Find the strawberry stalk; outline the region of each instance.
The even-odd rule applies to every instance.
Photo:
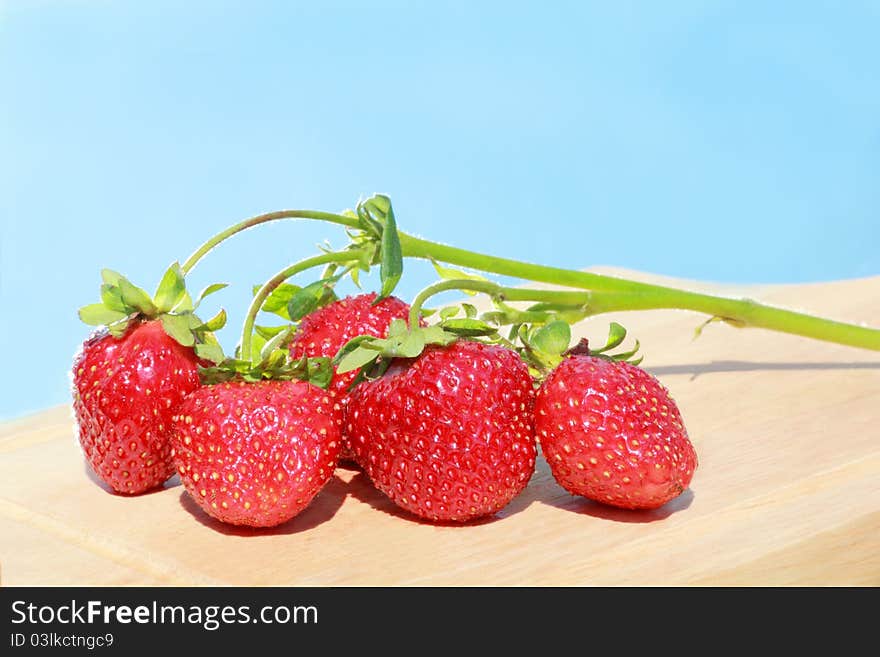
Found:
[[[404,257],[427,259],[465,267],[475,270],[537,282],[589,290],[585,305],[591,315],[615,311],[661,309],[679,309],[700,312],[740,328],[750,327],[761,328],[880,352],[880,330],[832,320],[762,304],[750,299],[735,299],[706,294],[586,272],[539,265],[479,253],[437,243],[400,233],[400,243]]]
[[[324,265],[355,264],[359,261],[355,252],[349,251],[342,251],[323,254],[304,259],[285,268],[278,272],[262,285],[253,298],[245,316],[239,346],[239,351],[242,357],[246,358],[251,352],[251,344],[256,317],[271,293],[283,283],[290,278],[309,269]]]
[[[497,301],[527,301],[548,303],[555,307],[564,307],[574,309],[583,313],[577,319],[581,319],[592,313],[587,310],[592,293],[588,292],[550,290],[539,290],[524,288],[505,287],[490,281],[483,281],[468,279],[451,279],[437,282],[428,286],[419,292],[412,302],[409,317],[410,328],[417,328],[424,304],[429,298],[443,292],[453,290],[462,290],[485,293]]]
[[[359,228],[359,223],[357,219],[337,214],[307,210],[283,210],[257,215],[233,225],[212,237],[194,251],[180,267],[185,275],[189,273],[203,257],[225,240],[243,231],[262,224],[283,219],[310,219],[324,221],[353,228]]]
[[[435,242],[397,231],[400,257],[424,259],[464,267],[473,270],[530,281],[589,291],[588,315],[617,311],[659,309],[677,309],[694,311],[737,327],[756,327],[864,349],[880,351],[880,330],[788,310],[759,303],[750,299],[734,299],[593,273],[541,265],[485,254]],[[213,237],[193,253],[181,267],[184,273],[189,272],[201,258],[224,240],[242,231],[261,224],[282,219],[311,219],[325,221],[352,229],[362,229],[369,224],[376,226],[379,222],[364,220],[361,209],[373,202],[391,208],[387,197],[378,196],[358,205],[358,213],[339,214],[307,210],[285,210],[263,214],[238,223]]]

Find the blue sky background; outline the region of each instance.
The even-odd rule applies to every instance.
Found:
[[[152,290],[166,265],[187,255],[209,235],[247,216],[283,208],[341,210],[377,190],[391,195],[401,228],[433,239],[531,261],[576,268],[604,263],[682,277],[737,282],[799,282],[880,274],[880,2],[644,2],[640,3],[540,2],[224,2],[0,0],[0,326],[7,376],[0,402],[0,419],[69,401],[67,372],[73,352],[89,331],[76,317],[77,306],[97,300],[100,267],[116,268]],[[229,310],[231,327],[220,336],[230,351],[249,296],[249,285],[314,252],[316,242],[344,243],[340,230],[319,224],[283,222],[243,234],[207,258],[190,277],[193,289],[218,279],[235,284],[215,298]],[[409,298],[430,279],[428,268],[411,267],[398,293]]]

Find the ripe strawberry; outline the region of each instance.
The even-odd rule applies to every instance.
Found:
[[[287,521],[303,510],[327,482],[337,464],[341,440],[341,411],[333,392],[302,381],[264,381],[252,383],[235,381],[203,386],[187,396],[178,409],[172,424],[173,459],[184,485],[196,503],[210,515],[225,523],[258,527],[271,527]]]
[[[536,396],[535,411],[536,434],[555,479],[570,493],[615,506],[630,509],[651,509],[659,507],[680,494],[688,487],[697,465],[697,456],[688,436],[677,405],[659,381],[643,369],[625,362],[616,362],[590,355],[570,355],[555,368],[541,386]]]
[[[447,347],[429,346],[416,358],[395,360],[381,378],[359,384],[353,391],[347,408],[346,431],[357,458],[375,485],[401,507],[421,517],[437,521],[465,521],[496,513],[524,489],[534,471],[536,453],[533,426],[533,383],[527,368],[515,351],[471,341],[458,341]]]
[[[361,335],[368,335],[382,338],[387,337],[389,324],[394,319],[407,320],[410,309],[408,304],[396,297],[388,297],[373,306],[376,296],[375,292],[343,298],[316,310],[302,319],[289,346],[291,358],[296,359],[303,357],[332,357],[350,340]],[[344,406],[348,399],[348,388],[357,374],[356,370],[334,376],[332,387],[339,396],[341,402]],[[343,436],[341,460],[353,460],[354,454]]]
[[[97,475],[116,492],[137,494],[160,485],[173,474],[168,433],[175,408],[185,395],[200,385],[198,367],[223,358],[222,351],[212,333],[222,327],[226,317],[223,311],[206,323],[193,314],[204,297],[224,287],[220,285],[208,286],[194,302],[186,291],[181,267],[176,262],[166,271],[153,298],[121,275],[106,269],[102,271],[101,302],[82,307],[78,314],[85,323],[102,327],[88,338],[74,359],[72,378],[73,405],[79,440],[86,458]]]
[[[410,309],[409,305],[396,297],[388,297],[373,305],[377,295],[373,292],[360,295],[345,297],[318,309],[303,318],[300,323],[289,346],[291,358],[296,359],[306,356],[311,357],[332,357],[350,340],[360,335],[368,335],[382,338],[387,337],[389,323],[394,319],[407,320]],[[344,395],[357,373],[353,371],[334,377],[333,388]]]
[[[117,492],[137,494],[160,485],[173,474],[168,435],[174,410],[185,395],[199,386],[197,358],[192,348],[183,346],[167,335],[159,321],[133,322],[121,337],[115,337],[105,330],[98,331],[85,342],[73,365],[74,410],[80,442],[86,457],[96,474]]]

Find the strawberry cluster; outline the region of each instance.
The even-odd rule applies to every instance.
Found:
[[[193,301],[184,285],[185,273],[220,240],[209,242],[183,265],[169,268],[152,297],[116,272],[104,270],[100,302],[80,309],[81,319],[99,327],[84,343],[72,366],[73,406],[82,450],[93,471],[116,493],[134,495],[161,486],[176,473],[194,501],[210,516],[234,525],[269,527],[289,521],[307,507],[328,481],[340,461],[353,461],[386,496],[415,516],[434,522],[465,522],[497,513],[527,487],[541,453],[558,483],[572,494],[626,509],[656,509],[688,488],[698,462],[677,406],[661,383],[631,359],[637,350],[609,356],[626,334],[614,323],[605,348],[591,351],[585,341],[570,350],[570,325],[585,315],[581,295],[562,292],[517,292],[476,276],[435,265],[443,280],[425,289],[411,305],[390,294],[402,274],[402,257],[390,202],[379,196],[340,219],[360,226],[346,250],[327,252],[286,268],[256,289],[235,356],[227,357],[213,334],[226,322],[224,310],[206,323],[195,314],[203,298],[224,287],[212,284]],[[470,304],[441,309],[433,322],[422,306],[430,295],[453,289],[490,294],[496,309],[478,317]],[[333,292],[336,281],[381,265],[381,291],[340,298]],[[318,265],[326,267],[320,280],[300,288],[283,281]],[[281,326],[254,326],[257,312],[275,313],[288,322]],[[525,310],[514,309],[506,301],[518,295],[543,301]],[[508,338],[500,336],[500,326],[511,326]]]
[[[397,358],[380,377],[358,383],[350,392],[352,373],[338,374],[326,390],[306,381],[228,381],[210,386],[198,383],[198,355],[166,334],[156,320],[137,320],[119,337],[104,332],[87,341],[74,367],[75,408],[82,448],[96,473],[117,492],[135,494],[163,484],[176,470],[191,497],[209,514],[226,523],[264,527],[284,523],[304,509],[328,480],[343,453],[356,460],[380,491],[404,509],[431,521],[466,521],[497,513],[526,487],[535,469],[538,442],[555,478],[569,492],[623,508],[656,508],[688,488],[697,460],[677,407],[659,381],[637,365],[571,352],[538,386],[519,353],[503,346],[462,339],[447,345],[431,345],[415,358]],[[395,297],[376,304],[373,294],[340,299],[305,316],[290,343],[292,357],[333,355],[356,336],[386,337],[391,320],[407,317],[409,306]]]

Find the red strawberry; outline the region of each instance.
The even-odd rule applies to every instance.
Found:
[[[410,309],[409,305],[396,297],[388,297],[373,306],[376,296],[375,292],[346,297],[329,304],[305,316],[300,323],[289,347],[291,357],[295,360],[304,356],[313,357],[334,357],[341,347],[354,338],[360,335],[368,335],[382,338],[387,337],[389,323],[394,319],[407,320]],[[344,394],[358,372],[353,371],[334,377],[333,388]]]
[[[434,521],[465,521],[496,513],[524,489],[534,471],[536,451],[533,428],[533,383],[527,368],[515,351],[471,341],[458,341],[447,347],[429,346],[415,359],[396,359],[381,378],[362,383],[353,391],[347,409],[346,432],[358,458],[375,485],[401,507],[417,515]]]
[[[333,357],[343,345],[359,335],[368,335],[382,338],[387,337],[389,323],[394,319],[407,320],[410,309],[408,304],[396,297],[388,297],[374,305],[376,293],[367,293],[338,300],[311,313],[302,319],[289,347],[291,358],[296,359],[303,357]],[[347,402],[349,386],[357,375],[356,370],[334,376],[332,387],[338,394],[343,405]],[[343,437],[342,460],[351,460],[354,455]]]
[[[185,395],[200,385],[198,366],[223,360],[222,350],[212,333],[223,326],[226,313],[222,311],[206,323],[193,313],[206,296],[226,286],[218,284],[207,287],[194,302],[186,290],[183,269],[175,262],[165,273],[153,297],[118,273],[107,269],[102,271],[101,302],[81,307],[78,315],[87,324],[102,327],[84,343],[73,364],[73,403],[79,439],[88,462],[99,477],[117,492],[137,494],[160,485],[174,473],[168,440],[172,414]]]
[[[173,421],[172,444],[175,464],[188,493],[208,514],[226,523],[259,527],[271,527],[287,521],[303,510],[327,482],[337,464],[341,440],[341,411],[333,393],[302,381],[229,382],[200,387],[184,399]]]
[[[659,507],[677,496],[688,487],[697,465],[697,456],[688,436],[677,405],[657,379],[638,366],[587,355],[571,355],[552,371],[537,392],[535,407],[535,423],[537,436],[555,479],[570,493],[615,506],[630,509],[651,509]]]
[[[87,460],[97,475],[117,492],[134,494],[162,485],[174,472],[168,439],[172,415],[185,395],[199,386],[197,358],[192,348],[183,346],[167,335],[159,321],[133,322],[121,337],[115,337],[105,330],[99,331],[85,342],[73,365],[73,396],[79,439]]]

